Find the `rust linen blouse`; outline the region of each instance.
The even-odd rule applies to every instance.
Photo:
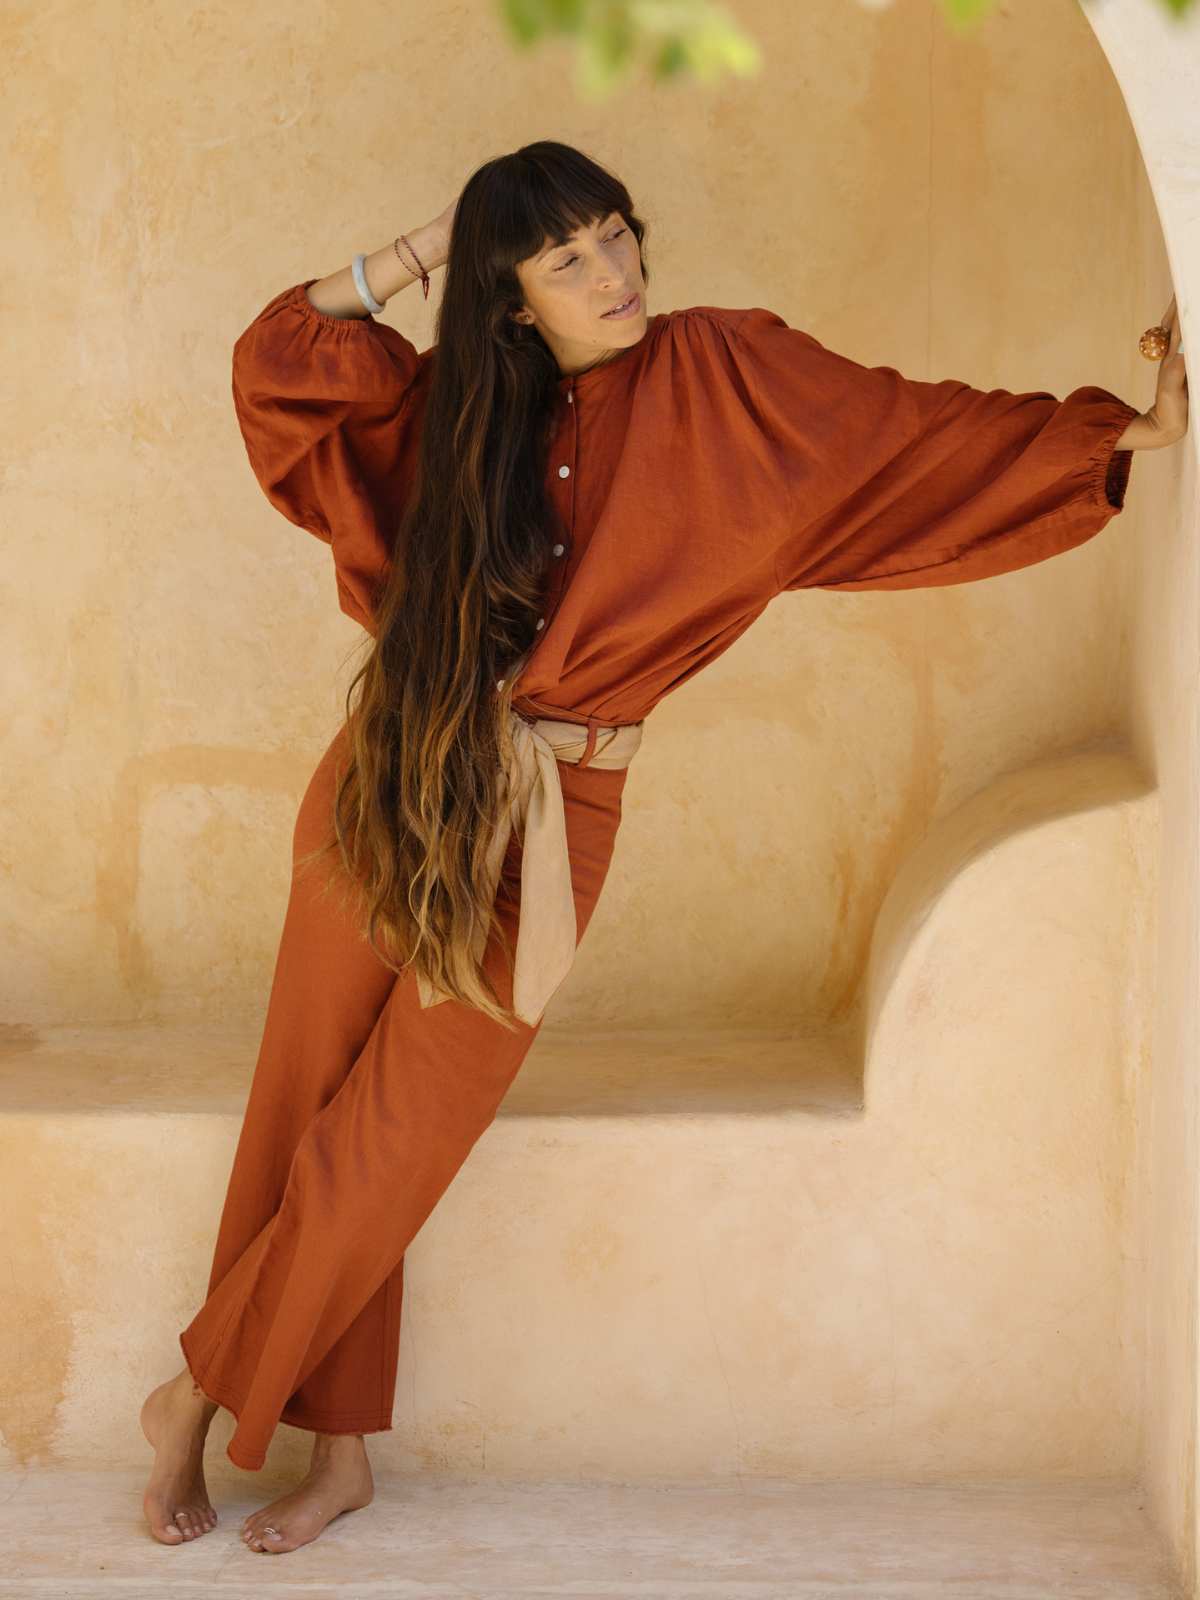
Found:
[[[1113,447],[1138,409],[1101,387],[1081,386],[1065,396],[978,389],[956,379],[913,381],[889,366],[868,367],[833,351],[768,309],[695,306],[650,316],[642,339],[599,367],[560,379],[546,484],[561,526],[547,531],[544,621],[522,672],[516,709],[603,725],[639,721],[666,695],[729,647],[777,594],[789,589],[897,589],[969,582],[1028,566],[1078,546],[1098,533],[1123,505],[1133,455]],[[273,296],[238,338],[233,350],[232,395],[251,466],[268,499],[287,519],[330,544],[340,608],[373,633],[373,597],[388,568],[390,538],[414,474],[431,355],[374,317],[342,319],[318,313],[306,296],[312,277]]]

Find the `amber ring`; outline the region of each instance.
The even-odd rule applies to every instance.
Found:
[[[1170,343],[1170,332],[1160,324],[1149,328],[1141,335],[1139,342],[1140,353],[1149,360],[1160,360],[1166,356]],[[1182,342],[1177,348],[1177,353],[1183,350]]]

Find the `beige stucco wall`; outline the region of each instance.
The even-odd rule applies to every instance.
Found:
[[[1148,402],[1150,377],[1133,344],[1166,295],[1139,280],[1138,157],[1111,73],[1079,18],[1026,4],[976,42],[952,41],[934,12],[842,16],[798,29],[791,11],[760,3],[746,11],[774,66],[760,82],[714,93],[636,92],[602,112],[578,113],[544,65],[483,74],[397,13],[390,24],[408,45],[402,75],[428,95],[391,136],[332,126],[336,105],[381,66],[379,47],[315,11],[278,57],[266,19],[230,14],[200,34],[172,11],[134,38],[103,27],[59,43],[66,94],[44,85],[54,119],[25,134],[23,239],[11,272],[13,364],[32,378],[11,404],[7,503],[22,555],[5,570],[14,707],[5,766],[11,838],[25,838],[6,908],[9,983],[25,1020],[254,1013],[262,1003],[287,885],[287,834],[303,784],[332,731],[362,632],[335,609],[327,549],[275,514],[250,477],[228,394],[234,336],[273,291],[433,213],[479,159],[547,131],[574,139],[623,171],[650,223],[651,306],[766,303],[846,353],[919,375],[1058,391],[1091,381]],[[631,784],[620,856],[560,1012],[595,1023],[630,1008],[636,1021],[818,1020],[845,1013],[860,981],[876,912],[897,863],[928,822],[1014,763],[1114,726],[1124,693],[1125,555],[1149,471],[1138,461],[1132,508],[1091,545],[1031,571],[934,593],[784,595],[726,656],[657,711]],[[387,316],[424,347],[435,307],[415,294],[392,303]],[[433,87],[462,77],[481,98],[458,129]],[[462,44],[490,61],[500,45],[484,5]],[[535,117],[517,114],[529,79],[545,85]],[[413,116],[438,130],[413,144]],[[717,733],[733,750],[714,763]]]
[[[1193,1594],[1200,1571],[1200,1531],[1196,1508],[1197,1362],[1197,997],[1200,992],[1198,948],[1197,820],[1200,816],[1197,679],[1198,502],[1196,488],[1197,425],[1193,417],[1190,437],[1168,460],[1149,458],[1140,474],[1138,539],[1121,542],[1119,555],[1129,667],[1122,674],[1121,724],[1159,796],[1161,886],[1155,925],[1155,996],[1146,1013],[1144,1039],[1145,1110],[1140,1131],[1139,1186],[1145,1202],[1145,1371],[1143,1470],[1149,1505]],[[1122,93],[1139,147],[1138,178],[1119,215],[1120,229],[1135,245],[1129,290],[1153,312],[1170,284],[1177,291],[1185,352],[1194,372],[1200,340],[1200,147],[1195,110],[1200,91],[1200,16],[1176,25],[1159,8],[1123,0],[1085,10]]]
[[[957,40],[924,2],[881,12],[743,0],[738,11],[766,48],[767,74],[716,90],[638,88],[598,109],[573,104],[562,56],[511,57],[488,4],[363,12],[162,9],[146,29],[105,3],[41,54],[35,108],[10,109],[9,352],[5,512],[17,546],[1,577],[7,629],[5,1010],[13,1025],[260,1018],[286,895],[291,825],[302,788],[333,730],[363,635],[337,610],[327,550],[274,513],[251,479],[229,398],[232,339],[271,294],[437,213],[479,161],[538,136],[567,138],[621,171],[649,223],[650,307],[765,304],[845,353],[920,376],[1058,392],[1095,382],[1148,406],[1155,380],[1135,341],[1170,298],[1171,277],[1155,199],[1116,76],[1080,10],[1013,0],[979,33]],[[1036,1278],[1049,1291],[1059,1257],[1084,1263],[1086,1361],[1074,1367],[1046,1329],[1019,1351],[973,1450],[966,1422],[944,1434],[955,1466],[1031,1472],[1048,1460],[1022,1415],[1006,1435],[998,1410],[1054,1356],[1092,1380],[1050,1423],[1060,1466],[1146,1476],[1154,1512],[1184,1565],[1194,1533],[1195,532],[1191,445],[1135,460],[1127,510],[1083,549],[986,583],[923,592],[783,595],[727,654],[656,710],[628,785],[624,825],[610,881],[554,1015],[564,1027],[847,1029],[877,1123],[853,1157],[830,1159],[823,1195],[917,1195],[920,1172],[939,1176],[907,1219],[921,1241],[948,1198],[992,1197],[963,1219],[952,1260],[930,1248],[919,1281],[939,1308],[938,1264],[972,1309],[964,1340],[988,1339],[989,1305],[970,1297],[976,1223],[1013,1229],[996,1306],[1025,1290],[1039,1237],[1035,1199],[1005,1222],[1006,1151],[1039,1152],[1065,1189],[1101,1164],[1093,1211],[1060,1208]],[[1009,860],[1031,889],[1006,895],[996,795],[1027,769],[1065,816],[1111,806],[1102,822],[1043,829]],[[851,1397],[878,1386],[877,1320],[830,1306]],[[836,1227],[801,1301],[852,1265],[883,1296],[884,1264]],[[993,866],[974,880],[938,878],[964,815]],[[397,300],[385,315],[423,348],[432,340],[436,291]],[[917,862],[943,893],[933,922],[913,921],[899,897]],[[836,1407],[827,1440],[861,1470],[876,1459],[869,1434],[842,1444]],[[770,1437],[777,1373],[760,1396],[769,1465],[782,1460]],[[1093,748],[1125,758],[1121,782],[1086,764]],[[1021,918],[1036,913],[1038,947],[1030,959]],[[947,1418],[965,1390],[938,1388]],[[880,919],[913,939],[884,945]]]

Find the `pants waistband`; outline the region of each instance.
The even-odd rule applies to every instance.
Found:
[[[584,752],[577,764],[582,767],[590,764],[596,752],[598,733],[627,726],[636,726],[642,719],[631,722],[616,721],[609,717],[598,716],[574,710],[555,707],[545,702],[523,695],[513,698],[512,707],[514,713],[531,726],[540,719],[548,718],[555,721],[573,723],[587,728]],[[530,713],[525,712],[524,707],[533,708]]]
[[[537,1022],[548,1000],[574,963],[577,929],[563,794],[559,769],[561,762],[582,764],[585,758],[608,770],[628,767],[642,742],[642,722],[606,725],[602,718],[538,718],[532,722],[514,710],[511,720],[513,767],[506,773],[508,800],[486,850],[487,894],[494,896],[507,845],[515,825],[523,836],[519,922],[514,962],[513,1010],[523,1021]],[[446,997],[421,977],[420,1000],[422,1007],[439,1004]],[[489,930],[482,919],[476,930],[475,957],[482,961]],[[608,735],[597,750],[595,737],[607,729]],[[575,731],[587,724],[586,741]]]

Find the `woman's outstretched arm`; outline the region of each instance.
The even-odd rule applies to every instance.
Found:
[[[730,344],[760,425],[773,442],[787,506],[775,553],[778,588],[912,588],[974,581],[1039,562],[1089,540],[1123,507],[1134,448],[1155,448],[1173,436],[1172,418],[1152,417],[1100,386],[1082,386],[1061,399],[1050,393],[983,390],[952,378],[934,382],[910,379],[890,366],[868,367],[839,354],[769,310],[755,307],[741,314]]]

